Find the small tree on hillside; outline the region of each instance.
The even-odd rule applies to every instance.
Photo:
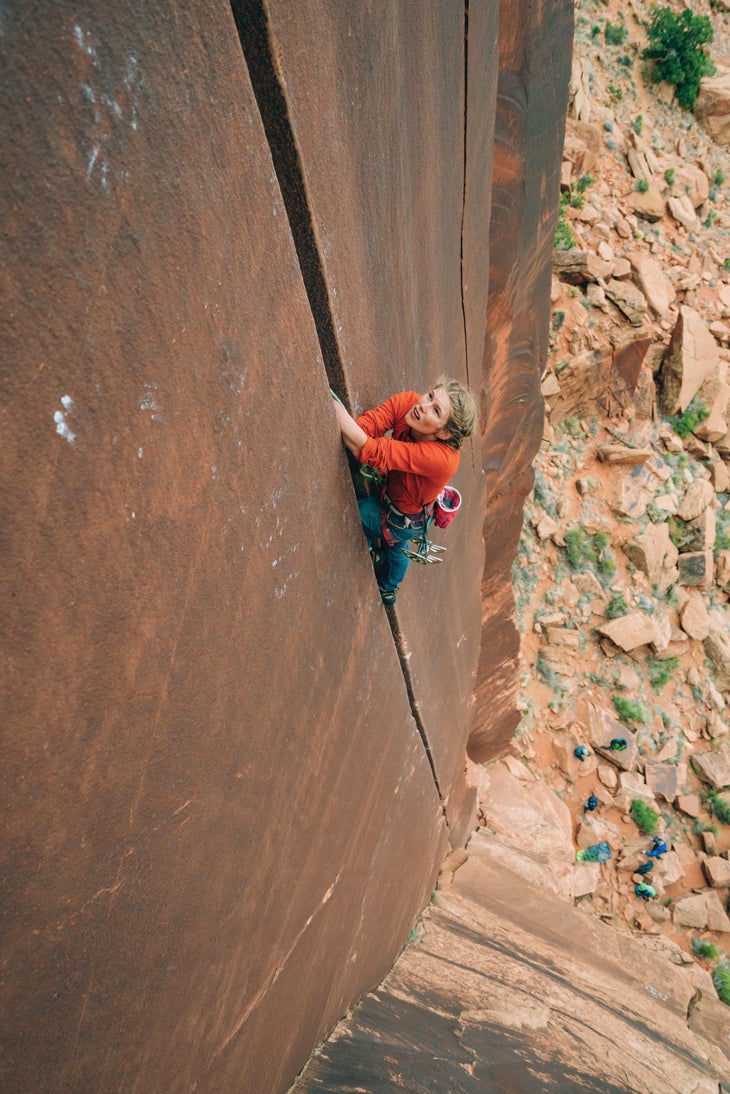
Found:
[[[652,62],[648,75],[653,82],[666,81],[674,85],[679,105],[688,111],[693,109],[698,94],[701,77],[715,73],[715,68],[705,49],[705,45],[713,40],[713,29],[708,16],[693,14],[691,10],[683,10],[678,16],[668,6],[655,10],[647,30],[649,45],[643,52],[643,57]]]

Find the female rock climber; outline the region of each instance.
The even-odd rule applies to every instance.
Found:
[[[392,396],[379,406],[354,419],[339,401],[335,401],[337,420],[346,447],[357,459],[380,472],[386,479],[379,496],[359,500],[361,522],[372,554],[378,586],[384,603],[393,604],[410,561],[401,548],[412,540],[421,538],[432,520],[435,500],[459,467],[461,442],[475,431],[477,423],[476,403],[469,390],[456,380],[442,378],[424,395],[409,390]]]

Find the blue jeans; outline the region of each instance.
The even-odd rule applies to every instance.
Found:
[[[377,558],[374,562],[375,573],[379,589],[383,593],[394,593],[400,585],[408,568],[410,561],[400,548],[412,541],[421,538],[424,530],[423,519],[419,517],[414,526],[404,527],[403,517],[386,510],[386,530],[383,529],[383,507],[378,497],[368,497],[358,501],[361,520],[369,548]]]

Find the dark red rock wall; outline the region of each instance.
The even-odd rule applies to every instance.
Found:
[[[533,481],[531,462],[542,438],[543,414],[539,383],[546,361],[550,302],[549,285],[560,165],[554,151],[562,147],[569,64],[572,49],[573,7],[570,0],[501,0],[499,18],[499,82],[494,140],[492,210],[490,229],[490,287],[483,378],[484,408],[482,455],[487,497],[484,530],[486,561],[482,584],[482,641],[477,678],[476,701],[468,754],[478,762],[497,756],[510,739],[518,721],[515,700],[519,668],[519,638],[513,617],[510,569],[520,533],[523,500]]]
[[[325,2],[158,5],[14,1],[3,7],[1,198],[3,207],[2,548],[4,791],[2,1072],[4,1089],[283,1090],[336,1019],[387,971],[430,893],[445,847],[464,842],[473,819],[463,760],[480,644],[482,462],[498,481],[514,479],[498,427],[509,359],[494,344],[517,344],[546,311],[537,300],[530,328],[517,304],[500,312],[523,334],[501,331],[486,309],[487,287],[513,253],[507,246],[487,271],[498,28],[493,4],[464,6]],[[339,377],[358,410],[403,386],[425,387],[441,370],[470,380],[489,412],[487,438],[465,450],[458,478],[466,511],[445,535],[449,564],[409,573],[392,633],[376,592],[327,389]],[[265,129],[238,36],[262,30],[290,127],[279,137]],[[285,203],[277,178],[277,141],[292,142],[302,176]],[[541,293],[549,192],[537,194],[540,252],[524,275]],[[521,359],[526,412],[538,420],[536,344],[531,363]],[[485,651],[480,670],[481,725],[492,663]],[[500,542],[513,540],[522,496],[512,487],[510,526]],[[541,168],[549,183],[561,151],[557,137]],[[504,547],[500,548],[498,597],[506,614]],[[554,105],[558,115],[569,59],[568,42]],[[514,676],[512,653],[504,659],[506,689]]]

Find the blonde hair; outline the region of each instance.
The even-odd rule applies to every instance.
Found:
[[[443,377],[436,381],[435,387],[443,388],[447,392],[451,405],[451,415],[445,427],[451,434],[450,438],[442,442],[456,449],[460,448],[463,440],[472,435],[476,431],[478,422],[478,414],[476,400],[469,390],[457,380]]]

